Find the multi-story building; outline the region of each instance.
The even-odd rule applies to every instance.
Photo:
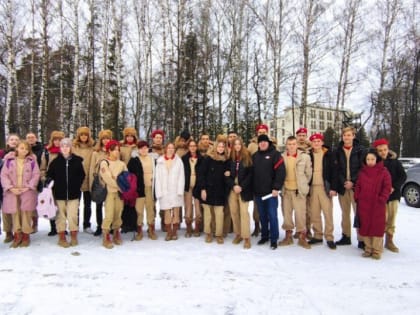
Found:
[[[287,137],[295,134],[296,130],[301,127],[307,127],[308,133],[308,137],[317,132],[324,133],[328,127],[334,128],[334,126],[339,126],[339,128],[352,122],[357,115],[348,110],[337,110],[333,108],[322,106],[318,104],[311,104],[306,106],[307,126],[301,126],[299,123],[300,111],[299,107],[291,108],[293,107],[286,107],[281,115],[277,118],[277,122],[273,120],[268,122],[270,129],[271,136],[274,136],[277,130],[277,139],[279,147],[284,147]],[[334,123],[337,118],[337,124]]]

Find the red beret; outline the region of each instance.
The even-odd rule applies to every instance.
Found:
[[[120,145],[120,143],[116,140],[110,140],[105,146],[106,152],[109,152],[111,148],[111,146],[115,146],[114,145],[119,147]]]
[[[140,141],[137,143],[137,147],[140,149],[146,146],[146,147],[150,147],[149,146],[148,142],[144,141]]]
[[[317,140],[322,140],[322,141],[324,140],[324,136],[320,133],[316,133],[312,135],[311,135],[309,139],[311,141],[315,140],[319,139]]]
[[[379,139],[378,139],[373,142],[373,147],[375,147],[375,148],[379,146],[380,145],[389,145],[389,143],[387,139],[383,138]]]
[[[307,129],[304,127],[299,128],[296,132],[296,134],[303,133],[307,134]]]
[[[255,130],[256,130],[257,133],[259,131],[257,130],[264,129],[268,132],[269,129],[267,125],[265,124],[260,124],[258,125],[257,125]]]
[[[163,130],[157,129],[158,130],[154,130],[151,135],[151,138],[153,138],[158,134],[159,134],[163,137],[161,138],[164,138],[165,134]]]

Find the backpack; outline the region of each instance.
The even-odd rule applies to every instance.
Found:
[[[118,175],[117,179],[117,183],[119,187],[122,192],[121,194],[121,198],[124,202],[126,204],[133,207],[135,206],[136,198],[138,197],[137,188],[137,176],[134,174],[127,171],[123,171]]]
[[[42,192],[38,194],[37,204],[36,209],[39,217],[43,217],[48,219],[52,219],[55,218],[57,211],[57,207],[54,201],[52,189],[54,182],[52,179],[49,184],[45,187],[43,188]]]
[[[107,161],[105,162],[109,165],[108,161],[104,159],[98,162],[97,165],[96,169],[93,175],[93,180],[91,190],[91,200],[97,203],[102,203],[105,201],[107,194],[107,190],[106,185],[102,183],[100,177],[99,172],[99,168],[102,161]]]

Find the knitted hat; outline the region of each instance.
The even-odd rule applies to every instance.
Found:
[[[320,133],[316,133],[312,135],[311,135],[309,139],[311,141],[318,140],[322,140],[322,141],[324,140],[324,136]]]
[[[267,135],[261,135],[259,136],[258,137],[258,143],[266,141],[266,142],[271,143],[272,143],[272,142]]]
[[[112,139],[112,131],[108,129],[104,130],[101,130],[98,135],[98,137],[100,140],[104,138]]]
[[[303,127],[299,128],[296,132],[296,134],[304,133],[307,134],[307,128]]]
[[[151,137],[152,139],[158,134],[160,134],[162,137],[163,139],[165,136],[165,134],[163,130],[157,129],[155,130],[151,133]]]
[[[389,145],[389,143],[387,139],[383,138],[379,139],[378,139],[373,142],[373,147],[376,148],[380,145]]]
[[[132,137],[137,138],[137,132],[135,128],[131,127],[126,127],[125,129],[124,127],[123,134],[124,139],[127,136],[134,136]]]
[[[60,131],[57,131],[55,130],[51,132],[50,139],[51,143],[54,139],[60,139],[60,140],[64,138],[65,136],[64,132]]]
[[[120,143],[116,140],[111,140],[106,144],[105,148],[107,153],[108,152],[111,150],[111,147],[120,146]]]
[[[85,134],[89,136],[90,138],[91,136],[91,132],[89,128],[85,126],[83,126],[78,128],[76,134],[77,132],[77,136],[78,138],[81,134]]]
[[[61,139],[60,143],[60,147],[67,147],[71,148],[72,146],[72,142],[70,138],[64,138],[62,139]]]
[[[149,147],[149,146],[148,142],[144,141],[139,141],[137,144],[138,149],[140,149],[144,147]]]

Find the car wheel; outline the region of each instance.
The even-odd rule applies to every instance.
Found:
[[[418,185],[414,184],[408,184],[404,189],[403,195],[405,200],[406,204],[412,207],[416,207],[419,208],[420,206],[420,188]]]

